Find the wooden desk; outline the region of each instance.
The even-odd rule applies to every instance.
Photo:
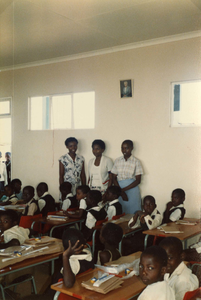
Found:
[[[31,229],[33,229],[35,223],[38,223],[50,225],[52,227],[50,231],[50,237],[52,237],[52,234],[55,228],[58,228],[63,227],[69,225],[74,225],[79,224],[79,228],[81,229],[81,225],[83,221],[84,223],[84,219],[68,218],[69,219],[62,221],[64,220],[59,220],[47,219],[47,217],[44,217],[40,218],[36,219],[38,220],[33,221],[31,225]]]
[[[151,235],[162,237],[166,237],[171,236],[176,237],[181,240],[184,245],[184,249],[188,248],[187,247],[187,240],[190,238],[199,234],[201,234],[201,226],[198,222],[196,225],[190,225],[176,224],[175,222],[171,222],[166,225],[170,231],[173,230],[177,230],[182,232],[180,233],[165,233],[156,228],[155,229],[143,231],[143,234],[147,235],[145,237],[144,246],[146,250],[148,236]],[[184,218],[184,221],[195,222],[199,221],[197,220],[199,219],[188,218]]]
[[[122,287],[109,292],[108,294],[103,294],[92,291],[84,288],[81,284],[84,281],[86,281],[95,276],[97,275],[98,269],[95,269],[85,274],[78,276],[74,285],[72,288],[66,288],[63,283],[64,282],[60,282],[51,286],[52,289],[74,297],[79,299],[88,300],[122,300],[129,299],[137,295],[146,287],[143,282],[138,278],[140,277],[133,276],[132,278],[126,279],[122,285]],[[56,293],[54,300],[55,300],[59,297]]]

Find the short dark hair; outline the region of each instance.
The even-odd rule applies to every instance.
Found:
[[[105,142],[100,139],[97,139],[92,142],[92,147],[93,149],[94,145],[96,145],[100,146],[101,149],[105,150]]]
[[[11,152],[6,152],[5,155],[11,156]]]
[[[129,140],[125,140],[121,143],[124,144],[128,144],[132,149],[133,147],[133,141]]]
[[[81,190],[83,194],[87,194],[90,190],[89,186],[87,185],[81,185],[79,186],[78,186],[76,190]]]
[[[44,193],[48,191],[48,187],[47,183],[43,182],[39,183],[36,189]]]
[[[178,188],[174,190],[173,191],[172,193],[178,194],[181,199],[185,199],[185,193],[183,189],[179,188]]]
[[[69,239],[71,242],[71,246],[73,247],[77,241],[78,240],[79,240],[78,247],[82,245],[82,244],[85,245],[86,243],[83,235],[81,231],[77,229],[73,228],[68,228],[63,232],[62,239],[63,245],[65,251],[69,246]]]
[[[74,137],[70,137],[65,140],[65,144],[67,147],[69,143],[72,142],[76,142],[78,145],[78,140]]]
[[[156,261],[160,263],[162,267],[167,266],[167,261],[168,259],[166,251],[161,247],[159,246],[152,246],[147,248],[142,252],[141,257],[144,255],[149,255],[153,257]]]
[[[15,180],[14,178],[11,182],[11,183],[14,187],[16,183],[22,184],[21,180],[17,178]]]
[[[153,204],[156,204],[155,198],[153,196],[149,195],[148,195],[144,197],[143,202],[143,206],[145,202],[148,198]]]
[[[123,236],[123,230],[119,225],[112,223],[107,223],[107,224],[103,226],[101,234],[104,239],[108,244],[112,246],[116,246],[118,249],[118,246]]]
[[[60,184],[60,191],[67,191],[65,192],[71,191],[72,187],[72,184],[69,182],[62,182],[64,183]]]
[[[10,209],[4,211],[0,211],[0,216],[6,216],[10,218],[13,224],[15,222],[17,225],[19,222],[19,215],[18,215],[17,211]]]
[[[11,183],[7,185],[3,188],[7,188],[13,192],[14,192],[14,188],[12,184]]]
[[[25,190],[25,189],[29,191],[30,195],[33,197],[35,193],[34,192],[34,187],[30,186],[26,186],[22,189]]]
[[[165,238],[160,242],[159,246],[164,247],[168,247],[172,248],[179,254],[181,254],[183,252],[183,248],[181,240],[180,240],[176,237],[174,237],[170,236]]]
[[[94,204],[98,204],[101,200],[102,202],[102,195],[100,191],[96,190],[90,190],[88,193],[88,194],[90,198]]]
[[[119,198],[121,194],[121,188],[118,186],[109,186],[111,187],[107,187],[109,188],[106,190],[114,195],[116,195],[117,198]]]

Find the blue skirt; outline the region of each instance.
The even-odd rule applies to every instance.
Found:
[[[140,193],[139,186],[137,186],[133,188],[126,191],[125,190],[126,195],[127,193],[128,201],[124,201],[121,196],[120,198],[119,196],[119,202],[121,203],[123,211],[124,212],[127,214],[134,214],[136,211],[141,210],[142,210],[141,203],[141,197]],[[118,181],[120,187],[123,188],[129,185],[135,181],[135,179],[131,178],[133,179],[129,179]]]

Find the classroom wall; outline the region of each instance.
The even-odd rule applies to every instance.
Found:
[[[200,52],[201,39],[197,38],[132,49],[124,51],[35,67],[31,67],[10,71],[0,72],[0,97],[13,96],[12,109],[12,155],[13,178],[20,178],[24,186],[29,184],[35,186],[41,181],[46,181],[53,196],[58,199],[59,175],[58,158],[66,152],[64,142],[67,137],[74,136],[79,140],[79,152],[84,156],[87,164],[92,155],[91,150],[91,144],[94,139],[99,138],[105,140],[107,148],[105,154],[113,159],[121,155],[121,142],[126,139],[133,139],[135,148],[133,154],[142,161],[144,172],[140,186],[142,196],[150,194],[156,198],[159,210],[163,212],[165,205],[170,199],[172,190],[179,187],[184,189],[186,193],[186,200],[185,205],[188,217],[198,217],[200,208],[201,188],[200,166],[201,162],[200,148],[201,144],[201,128],[170,128],[170,82],[175,81],[201,79],[201,69]],[[32,96],[72,92],[90,91],[94,90],[96,94],[96,114],[95,129],[88,130],[28,131],[28,97]],[[134,97],[130,99],[119,99],[119,80],[134,79]]]

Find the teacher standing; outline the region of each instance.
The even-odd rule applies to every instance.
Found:
[[[76,193],[76,189],[80,184],[85,185],[86,183],[86,177],[84,167],[84,157],[80,155],[76,154],[77,149],[78,141],[76,138],[72,137],[66,139],[65,144],[69,152],[66,154],[60,157],[59,162],[59,183],[61,184],[64,182],[70,182],[72,185],[72,194],[75,195]]]
[[[130,140],[125,140],[121,146],[121,150],[123,155],[115,160],[114,165],[111,171],[113,176],[114,185],[121,187],[122,191],[121,196],[119,199],[120,203],[122,204],[123,210],[126,214],[129,213],[134,213],[139,210],[141,210],[141,197],[139,187],[141,180],[141,175],[143,174],[143,170],[140,161],[132,155],[133,146],[133,142]]]

